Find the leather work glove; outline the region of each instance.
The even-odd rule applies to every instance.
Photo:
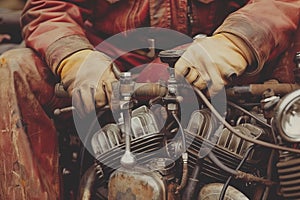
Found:
[[[112,70],[113,61],[107,56],[99,51],[87,50],[81,50],[64,59],[58,67],[57,73],[60,77],[64,87],[72,97],[72,101],[79,115],[82,117],[92,111],[96,108],[102,107],[110,102],[111,86],[111,82],[115,81],[117,80]]]
[[[177,74],[184,76],[189,83],[200,89],[208,88],[209,95],[212,96],[222,89],[231,79],[242,74],[245,70],[247,66],[252,64],[255,59],[250,49],[244,41],[237,36],[227,33],[222,33],[207,37],[195,39],[194,41],[187,49],[175,65],[175,70]]]

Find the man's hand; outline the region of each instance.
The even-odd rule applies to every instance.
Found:
[[[63,84],[65,88],[72,97],[72,101],[78,112],[80,116],[84,116],[85,114],[89,113],[95,109],[103,106],[109,103],[110,99],[111,89],[111,82],[115,81],[117,80],[112,70],[112,66],[113,64],[110,58],[104,54],[100,52],[91,50],[82,50],[64,59],[58,67],[57,74],[60,75]]]
[[[247,66],[252,64],[254,60],[254,57],[249,47],[245,44],[243,40],[238,37],[228,33],[222,33],[209,37],[201,38],[197,39],[188,47],[186,51],[178,61],[175,66],[176,73],[184,76],[188,82],[200,89],[205,89],[207,86],[210,95],[213,95],[223,88],[230,80],[236,76],[238,76],[244,72]]]

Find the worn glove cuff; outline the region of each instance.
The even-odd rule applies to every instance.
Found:
[[[248,46],[251,50],[254,55],[256,60],[255,64],[247,68],[246,74],[251,75],[249,76],[255,75],[260,72],[270,53],[270,46],[274,46],[275,42],[272,35],[263,28],[261,24],[255,23],[249,23],[249,19],[245,16],[240,14],[235,14],[225,20],[223,24],[216,30],[214,34],[223,33],[229,33],[237,36],[243,40]],[[270,44],[266,44],[267,41]]]
[[[57,40],[48,47],[46,51],[46,61],[48,65],[51,69],[54,74],[58,75],[57,72],[58,67],[62,60],[67,57],[76,52],[87,49],[94,49],[94,48],[85,37],[78,35],[71,35],[59,39]]]

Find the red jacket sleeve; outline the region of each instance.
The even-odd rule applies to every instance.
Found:
[[[300,0],[251,0],[249,3],[237,11],[228,16],[222,25],[217,29],[215,33],[226,32],[237,35],[247,43],[255,55],[257,60],[257,68],[252,71],[254,75],[260,70],[265,62],[269,59],[270,55],[277,55],[277,56],[285,50],[289,44],[299,26],[300,16]]]
[[[21,19],[21,23],[23,32],[22,33],[27,46],[35,50],[44,57],[47,63],[52,69],[54,72],[56,67],[63,58],[77,51],[84,49],[93,48],[92,46],[86,38],[83,26],[85,20],[91,13],[92,1],[86,0],[75,0],[70,3],[66,1],[54,0],[29,0],[25,6],[23,12]]]

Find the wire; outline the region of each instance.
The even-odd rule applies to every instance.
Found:
[[[235,170],[228,167],[221,162],[215,155],[211,150],[208,154],[207,153],[209,159],[221,169],[228,173],[232,174],[237,179],[241,179],[247,182],[256,182],[261,183],[265,185],[271,185],[276,184],[276,183],[266,179],[252,175],[253,174],[246,173],[239,170]]]
[[[268,124],[253,114],[245,109],[232,102],[228,101],[227,103],[229,103],[227,104],[239,110],[248,115],[257,121],[261,124],[271,129],[272,128],[271,125]]]
[[[268,162],[267,173],[267,179],[271,180],[272,176],[272,169],[274,161],[275,150],[273,149],[271,152]],[[266,186],[265,190],[262,197],[262,200],[267,200],[270,192],[270,188],[271,190],[270,186]]]
[[[236,130],[224,119],[222,117],[218,112],[208,100],[205,96],[198,88],[194,87],[195,92],[196,92],[206,105],[212,112],[217,118],[219,121],[223,123],[225,127],[235,135],[249,142],[262,146],[269,148],[274,149],[285,151],[289,151],[295,153],[300,154],[300,149],[295,149],[270,143],[259,140],[254,139],[242,134]]]
[[[181,132],[182,140],[182,147],[184,153],[186,150],[186,140],[184,131],[180,122],[178,118],[174,112],[172,112],[172,114],[174,118],[179,126],[180,132]]]
[[[224,185],[220,193],[219,200],[223,200],[227,189],[232,178],[232,175],[230,175]],[[240,162],[236,169],[237,170],[239,170],[246,160],[250,154],[250,152],[254,149],[254,145],[253,145],[249,147],[244,155],[243,159]]]
[[[232,169],[222,163],[211,150],[209,153],[208,151],[208,158],[220,168],[226,172],[235,176],[239,175],[238,174],[238,171],[234,169]]]

